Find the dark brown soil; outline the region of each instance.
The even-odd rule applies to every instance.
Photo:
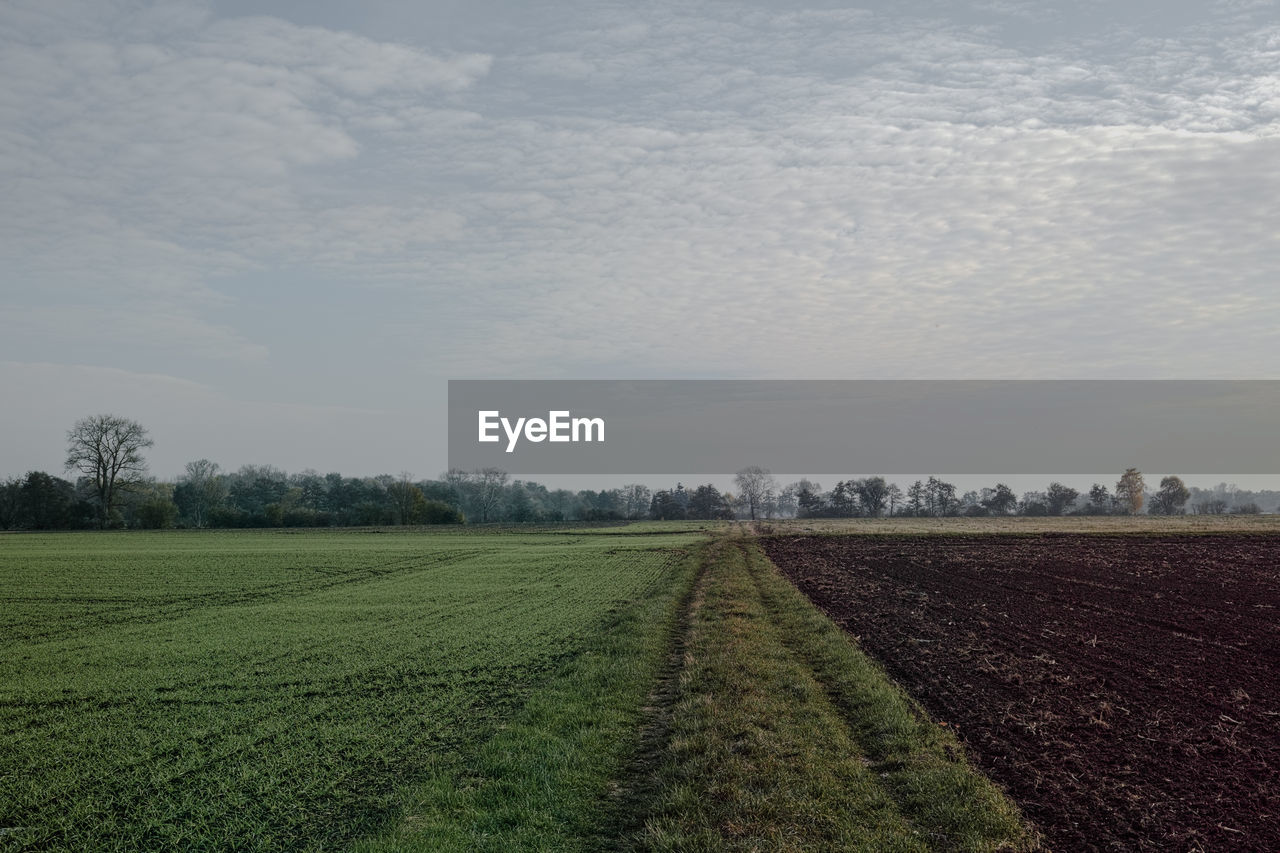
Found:
[[[1146,536],[1046,535],[1042,536],[784,537],[763,539],[764,549],[787,577],[857,639],[935,718],[959,732],[974,760],[1009,792],[1055,850],[1280,851],[1280,535]]]

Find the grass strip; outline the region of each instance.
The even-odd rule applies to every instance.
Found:
[[[616,610],[585,647],[532,695],[524,707],[465,764],[443,765],[406,795],[402,817],[381,834],[354,844],[357,853],[408,853],[412,851],[569,851],[609,848],[617,815],[610,787],[635,752],[644,715],[644,702],[670,649],[681,605],[697,574],[700,545],[675,558],[667,578]]]
[[[981,851],[1033,849],[1034,844],[1014,807],[964,761],[958,746],[832,624],[778,574],[754,544],[720,536],[695,590],[668,736],[656,763],[649,814],[625,840],[631,849],[682,851],[760,850]]]
[[[964,759],[963,748],[952,732],[930,720],[926,712],[841,630],[777,571],[755,542],[738,541],[744,564],[753,580],[761,600],[788,647],[807,662],[885,787],[903,812],[937,849],[973,851],[1037,850],[1038,840],[1027,828],[1017,808],[1005,798],[998,788]]]

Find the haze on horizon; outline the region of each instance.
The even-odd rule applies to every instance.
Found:
[[[188,459],[364,474],[402,471],[435,477],[445,464],[445,381],[450,378],[1278,378],[1280,231],[1280,11],[1272,0],[1196,3],[1011,1],[842,3],[759,0],[699,3],[473,2],[137,2],[126,0],[10,0],[0,8],[0,381],[0,477],[62,468],[68,427],[85,415],[111,411],[144,423],[157,443],[147,456],[157,477],[174,478]]]

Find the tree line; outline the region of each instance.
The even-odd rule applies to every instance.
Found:
[[[1141,473],[1132,467],[1123,473],[1112,488],[1098,482],[1084,493],[1058,482],[1018,496],[1004,483],[962,493],[952,484],[934,476],[912,482],[905,489],[878,476],[838,481],[829,491],[805,478],[781,488],[768,470],[755,466],[744,468],[734,477],[734,491],[722,491],[710,484],[654,490],[640,483],[599,490],[551,489],[537,482],[514,480],[502,469],[450,470],[435,479],[414,479],[410,474],[352,477],[310,470],[292,474],[269,465],[247,465],[229,472],[208,459],[193,460],[173,483],[148,476],[143,451],[153,445],[145,429],[133,421],[107,414],[79,420],[68,433],[67,471],[79,474],[74,481],[38,470],[0,482],[0,529],[325,527],[481,523],[537,523],[655,519],[805,518],[1110,515],[1114,514],[1255,513],[1280,501],[1280,492],[1248,492],[1223,483],[1211,490],[1189,488],[1176,476],[1164,477],[1156,488],[1148,489]]]
[[[905,489],[880,477],[838,482],[828,493],[806,479],[792,486],[800,517],[876,517],[885,516],[930,517],[1043,516],[1137,514],[1145,509],[1154,514],[1181,514],[1191,493],[1178,477],[1165,477],[1156,492],[1147,492],[1141,473],[1131,468],[1118,479],[1113,492],[1106,484],[1094,483],[1086,494],[1059,482],[1051,482],[1046,489],[1026,492],[1019,496],[1005,483],[961,493],[954,484],[933,476],[913,482]]]

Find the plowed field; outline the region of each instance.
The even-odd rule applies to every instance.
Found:
[[[1007,789],[1055,850],[1280,850],[1280,537],[1272,535],[1150,536],[1047,535],[1043,536],[803,537],[765,538],[763,547],[783,573],[861,643],[936,719],[956,728],[978,765]]]

